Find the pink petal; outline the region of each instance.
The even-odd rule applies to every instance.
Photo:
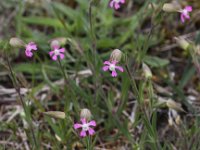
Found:
[[[117,3],[115,3],[115,6],[114,6],[116,10],[120,8],[120,5]]]
[[[32,50],[37,50],[37,46],[34,42],[30,42],[26,45],[26,49],[30,50],[34,49]]]
[[[94,129],[90,128],[89,129],[88,131],[90,135],[93,135],[95,133]]]
[[[49,54],[51,57],[54,53],[54,51],[50,51]]]
[[[32,57],[33,55],[33,53],[31,51],[27,50],[25,50],[25,55],[28,57]]]
[[[105,61],[104,63],[105,65],[109,65],[112,64],[108,61]]]
[[[110,7],[113,8],[114,2],[114,0],[112,0],[110,3]]]
[[[57,55],[55,55],[51,58],[55,61],[57,60]]]
[[[83,129],[80,133],[81,138],[82,137],[85,137],[86,135],[86,133]]]
[[[185,9],[189,12],[193,11],[192,10],[192,6],[186,6]]]
[[[59,55],[61,60],[65,58],[64,57],[65,55],[61,53]]]
[[[121,3],[125,3],[125,0],[120,0]]]
[[[181,22],[184,23],[185,22],[185,18],[183,14],[181,14]]]
[[[116,77],[117,76],[117,72],[116,71],[112,71],[112,77]]]
[[[62,48],[58,50],[61,52],[65,52],[65,48]]]
[[[74,129],[77,129],[82,127],[82,125],[77,123],[75,124],[74,125]]]
[[[96,126],[96,122],[93,120],[88,123],[90,127],[91,126]]]
[[[115,68],[122,72],[125,70],[120,66],[115,66]]]
[[[35,45],[34,44],[31,48],[34,50],[37,50],[37,46]]]
[[[85,118],[81,118],[81,120],[82,124],[86,124],[86,119]]]
[[[117,60],[116,62],[115,60],[110,63],[116,65],[117,64]]]
[[[190,16],[187,14],[186,14],[183,16],[187,19],[190,19]]]
[[[109,66],[105,66],[102,68],[103,71],[107,71],[109,68]]]

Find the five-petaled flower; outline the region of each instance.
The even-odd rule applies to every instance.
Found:
[[[190,19],[189,12],[193,11],[192,10],[192,6],[186,6],[185,8],[179,11],[181,14],[180,18],[181,16],[181,20],[184,24],[185,20],[186,19]]]
[[[120,2],[121,4],[125,3],[125,0],[111,0],[110,5],[111,9],[112,8],[114,7],[116,10],[120,8]]]
[[[87,122],[85,118],[81,118],[81,120],[82,124],[76,123],[74,125],[74,129],[82,128],[81,133],[80,131],[80,136],[83,137],[87,136],[87,132],[90,134],[88,135],[93,135],[95,133],[94,129],[89,126],[94,126],[95,127],[96,126],[96,122],[93,120],[89,122]]]
[[[33,50],[37,50],[37,45],[33,42],[28,43],[25,47],[27,49],[25,51],[25,55],[28,57],[32,57],[33,55],[32,49]]]
[[[54,46],[52,51],[49,52],[49,54],[52,59],[52,60],[56,61],[58,59],[58,55],[59,56],[61,60],[65,58],[64,57],[65,48],[59,48],[59,46]]]
[[[112,77],[116,77],[117,75],[116,69],[122,72],[125,70],[120,66],[115,65],[117,64],[117,61],[110,61],[112,62],[108,61],[105,61],[104,64],[105,65],[102,69],[104,70],[102,71],[109,71],[107,70],[111,71],[111,73]]]

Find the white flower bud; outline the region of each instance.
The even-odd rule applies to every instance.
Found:
[[[25,43],[20,39],[16,37],[14,37],[10,39],[9,44],[13,47],[24,47],[25,45]]]
[[[162,9],[164,10],[162,11],[169,12],[177,12],[181,10],[181,8],[179,4],[175,3],[166,3],[164,4]]]
[[[92,115],[91,114],[90,110],[86,108],[82,109],[81,108],[80,117],[81,118],[85,118],[88,122],[90,120]]]
[[[183,111],[184,113],[183,107],[182,109],[181,104],[174,101],[170,99],[168,99],[166,103],[166,106],[167,104],[168,108],[173,109],[177,111]]]
[[[52,47],[53,46],[58,46],[65,45],[67,41],[67,38],[63,37],[59,37],[52,39],[49,41],[51,45],[51,49]]]
[[[177,43],[182,49],[187,50],[189,48],[190,44],[188,41],[183,38],[180,37],[180,38],[175,37],[175,39]]]
[[[110,56],[110,61],[115,61],[119,62],[120,61],[122,56],[122,52],[118,49],[114,49],[116,50],[113,50]]]
[[[148,79],[152,78],[152,73],[149,67],[144,63],[142,65],[143,72],[146,79]]]
[[[60,47],[60,43],[56,40],[52,40],[54,41],[51,41],[50,45],[53,50],[55,47]]]
[[[49,112],[44,112],[44,114],[54,118],[63,119],[65,119],[65,113],[64,112],[56,111],[47,111]]]

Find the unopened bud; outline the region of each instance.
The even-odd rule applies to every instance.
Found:
[[[114,49],[116,50],[113,50],[110,56],[110,61],[115,61],[119,62],[120,61],[122,56],[122,52],[118,49]]]
[[[179,115],[178,115],[175,120],[176,124],[179,125],[181,124],[181,119]]]
[[[174,119],[170,118],[168,120],[169,125],[172,126],[173,126],[173,120]]]
[[[14,37],[10,39],[9,44],[13,47],[24,47],[25,45],[25,44],[21,39]]]
[[[57,46],[64,45],[67,43],[67,38],[63,37],[59,37],[55,38],[49,41],[51,44],[51,48],[53,43],[53,45],[56,44],[56,46],[59,45]]]
[[[183,38],[179,38],[175,37],[175,39],[178,44],[182,49],[187,50],[189,48],[190,44],[188,41]]]
[[[56,134],[55,135],[56,139],[60,142],[63,140]]]
[[[56,40],[52,40],[54,41],[51,41],[50,45],[53,50],[55,47],[60,47],[60,43]]]
[[[90,120],[92,115],[91,114],[90,110],[86,108],[82,109],[81,108],[80,116],[81,118],[85,118],[88,122]]]
[[[173,109],[179,111],[184,111],[182,107],[181,108],[181,104],[174,101],[170,99],[168,101],[167,99],[166,106],[167,104],[168,108]]]
[[[164,10],[162,11],[169,12],[176,12],[181,10],[181,9],[180,5],[179,5],[175,3],[166,3],[164,4],[162,9]]]
[[[142,65],[143,72],[146,79],[148,79],[152,78],[152,73],[149,67],[144,63]]]
[[[63,119],[65,119],[65,113],[64,112],[56,111],[47,111],[49,112],[44,112],[44,114],[54,118]]]

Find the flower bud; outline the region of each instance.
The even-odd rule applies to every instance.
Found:
[[[162,11],[169,12],[176,12],[181,10],[180,4],[179,6],[177,3],[166,3],[164,4],[162,9],[164,10]]]
[[[174,119],[170,118],[168,120],[169,125],[172,126],[173,126],[173,120]]]
[[[144,63],[142,65],[143,72],[146,79],[148,79],[152,78],[152,73],[149,67]]]
[[[182,107],[181,108],[181,104],[174,101],[170,99],[168,101],[167,99],[166,106],[167,104],[168,108],[173,109],[177,111],[184,111]]]
[[[118,49],[114,49],[116,50],[113,50],[110,56],[110,61],[115,61],[119,62],[120,61],[122,56],[122,52]]]
[[[182,49],[187,50],[189,48],[190,44],[188,41],[183,38],[179,38],[175,37],[175,39],[177,43]]]
[[[54,49],[56,47],[60,47],[60,43],[56,40],[52,40],[50,44],[51,48]]]
[[[81,118],[85,118],[88,122],[90,120],[92,115],[91,114],[90,110],[86,108],[82,109],[81,108],[80,117]]]
[[[175,121],[178,126],[179,125],[181,124],[181,119],[179,115],[175,118]]]
[[[14,37],[10,39],[9,44],[13,47],[24,47],[25,45],[25,44],[21,39]]]
[[[44,112],[45,115],[55,118],[61,119],[65,119],[65,113],[64,112],[56,111],[47,111],[49,112]]]
[[[65,45],[67,42],[67,38],[63,37],[59,37],[52,39],[48,42],[50,42],[52,46],[52,42],[54,44],[58,44],[55,46],[60,45],[58,46],[62,45]]]

